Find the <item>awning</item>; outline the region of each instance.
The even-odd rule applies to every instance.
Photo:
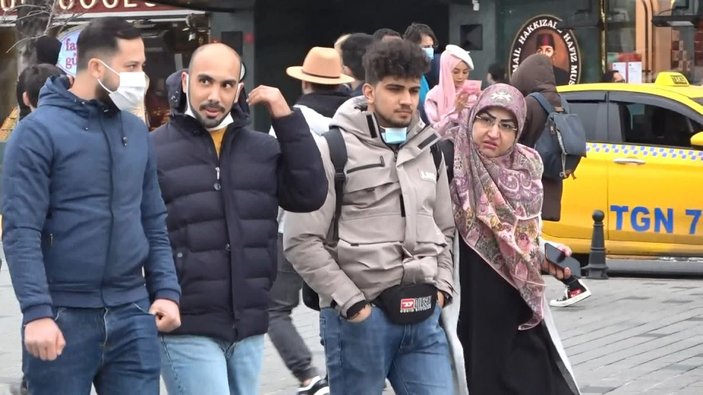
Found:
[[[255,0],[150,0],[150,2],[197,10],[219,12],[233,12],[237,10],[252,8]]]

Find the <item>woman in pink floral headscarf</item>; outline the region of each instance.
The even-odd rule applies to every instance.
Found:
[[[540,270],[549,270],[560,276],[567,274],[546,262],[540,243],[540,213],[543,196],[541,178],[543,167],[537,152],[516,142],[525,122],[526,108],[524,98],[518,90],[506,84],[497,84],[489,87],[481,95],[468,117],[468,122],[453,130],[454,150],[454,175],[451,188],[456,223],[459,234],[459,266],[461,291],[457,334],[464,350],[465,369],[471,394],[577,394],[578,390],[562,347],[554,330],[544,296],[545,285]],[[569,255],[569,248],[561,247]]]
[[[442,135],[446,134],[448,129],[465,120],[471,107],[475,104],[480,92],[481,80],[468,80],[469,74],[474,68],[473,62],[468,52],[458,46],[449,44],[441,55],[440,64],[439,83],[428,92],[424,105],[424,109],[431,126]]]

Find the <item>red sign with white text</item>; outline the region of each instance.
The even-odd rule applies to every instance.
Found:
[[[59,13],[88,14],[95,13],[118,12],[139,12],[152,11],[175,10],[180,9],[175,7],[138,0],[59,0],[56,5]],[[16,7],[25,3],[25,0],[0,0],[0,9],[4,15],[15,15],[17,11]]]

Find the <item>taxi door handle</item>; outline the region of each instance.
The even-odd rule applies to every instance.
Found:
[[[644,160],[635,158],[616,158],[612,161],[617,164],[626,165],[644,165],[646,162]]]

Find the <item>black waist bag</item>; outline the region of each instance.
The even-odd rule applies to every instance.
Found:
[[[433,313],[437,300],[437,291],[436,287],[430,284],[409,284],[405,285],[398,285],[385,290],[379,296],[373,303],[383,310],[391,321],[396,324],[402,325],[419,323],[430,317]]]

